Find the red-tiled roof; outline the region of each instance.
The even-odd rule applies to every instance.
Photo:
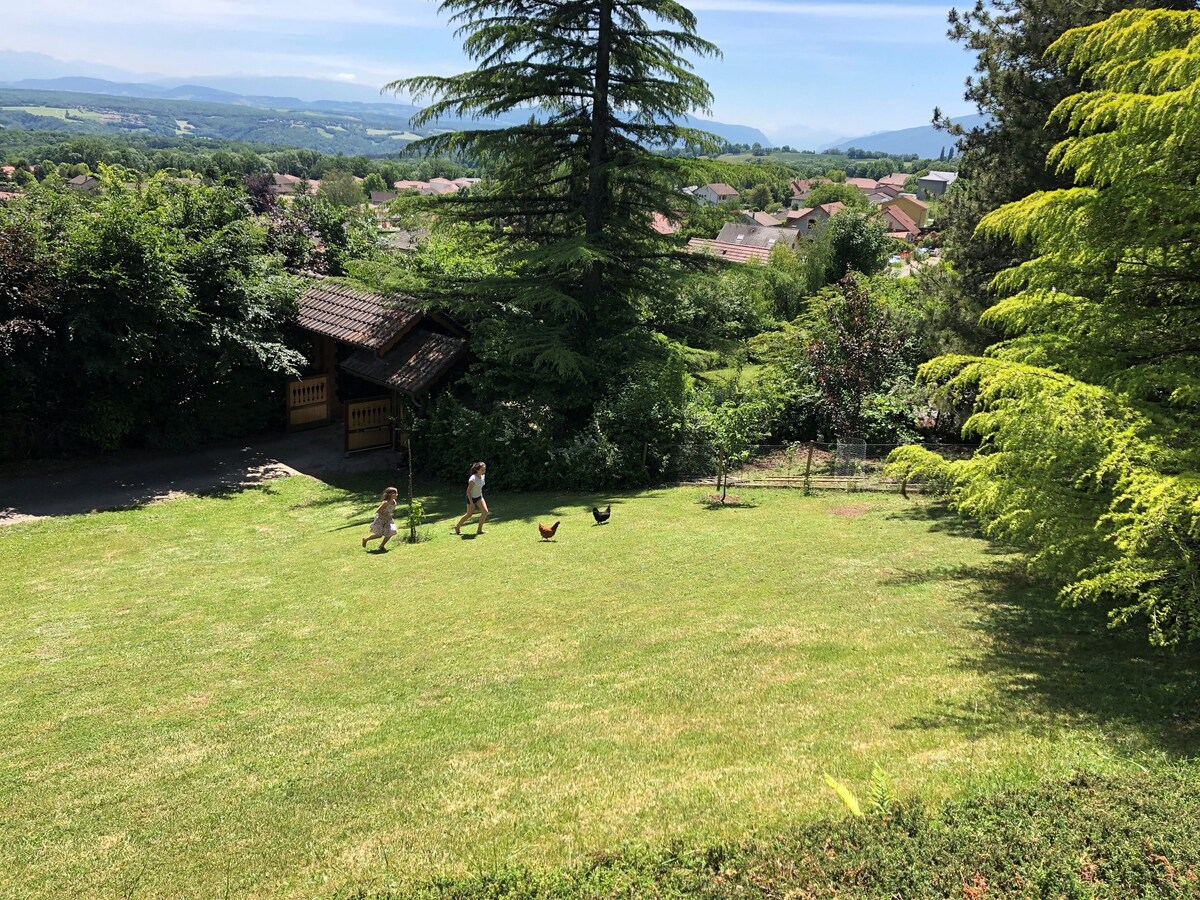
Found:
[[[422,395],[453,366],[465,351],[465,342],[461,339],[419,328],[412,332],[392,350],[382,357],[365,350],[358,350],[341,363],[341,368],[354,375],[376,384],[414,396]]]
[[[724,183],[711,183],[706,186],[712,191],[719,196],[731,197],[738,196],[738,191],[729,185]]]
[[[894,205],[882,206],[883,215],[894,224],[893,230],[909,232],[915,234],[919,233],[920,229],[915,220],[906,213],[901,207]]]
[[[332,338],[337,341],[376,352],[383,349],[415,325],[423,315],[414,307],[368,291],[350,287],[331,280],[322,279],[311,282],[299,298],[299,325],[303,328]]]
[[[679,223],[658,212],[653,212],[651,218],[651,227],[657,232],[664,235],[674,234],[680,227]]]
[[[902,189],[907,180],[911,176],[905,173],[893,173],[888,175],[879,181],[879,185],[884,186],[894,186]]]
[[[877,185],[877,180],[868,178],[855,178],[846,178],[846,184],[861,190],[874,190]]]
[[[747,262],[752,260],[764,263],[769,260],[771,249],[763,247],[742,246],[714,240],[698,238],[691,238],[688,243],[689,252],[707,254],[733,262]]]

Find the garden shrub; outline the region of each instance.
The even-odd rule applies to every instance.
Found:
[[[1044,898],[1195,898],[1200,889],[1200,768],[1182,763],[1151,771],[1105,775],[1083,774],[1034,786],[1014,788],[984,797],[963,797],[932,808],[915,798],[895,805],[888,814],[812,822],[786,834],[708,848],[626,846],[574,867],[546,870],[509,868],[458,879],[440,879],[421,886],[362,886],[340,896],[378,899],[403,896],[446,900],[623,897],[748,897],[847,898]]]

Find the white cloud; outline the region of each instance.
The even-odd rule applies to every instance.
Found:
[[[199,27],[235,31],[252,31],[280,33],[306,33],[336,25],[351,26],[369,25],[414,28],[443,27],[433,5],[423,0],[340,0],[336,4],[323,0],[150,0],[128,0],[107,4],[81,2],[77,0],[42,0],[35,15],[39,18],[70,22],[72,26],[153,25],[178,28]]]
[[[841,18],[891,21],[927,17],[945,19],[946,9],[944,5],[816,2],[792,2],[788,0],[690,0],[686,5],[694,12],[719,12],[797,15],[825,18]]]
[[[358,76],[353,73],[338,73],[330,76],[330,80],[342,82],[354,83],[358,81]]]

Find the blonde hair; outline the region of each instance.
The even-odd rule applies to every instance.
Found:
[[[381,496],[382,499],[386,499],[389,494],[394,494],[398,496],[399,493],[397,488],[389,486],[383,492]]]

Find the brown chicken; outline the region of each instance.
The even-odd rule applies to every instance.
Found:
[[[553,538],[560,523],[558,520],[553,525],[548,527],[539,523],[538,527],[542,540],[549,540]]]

